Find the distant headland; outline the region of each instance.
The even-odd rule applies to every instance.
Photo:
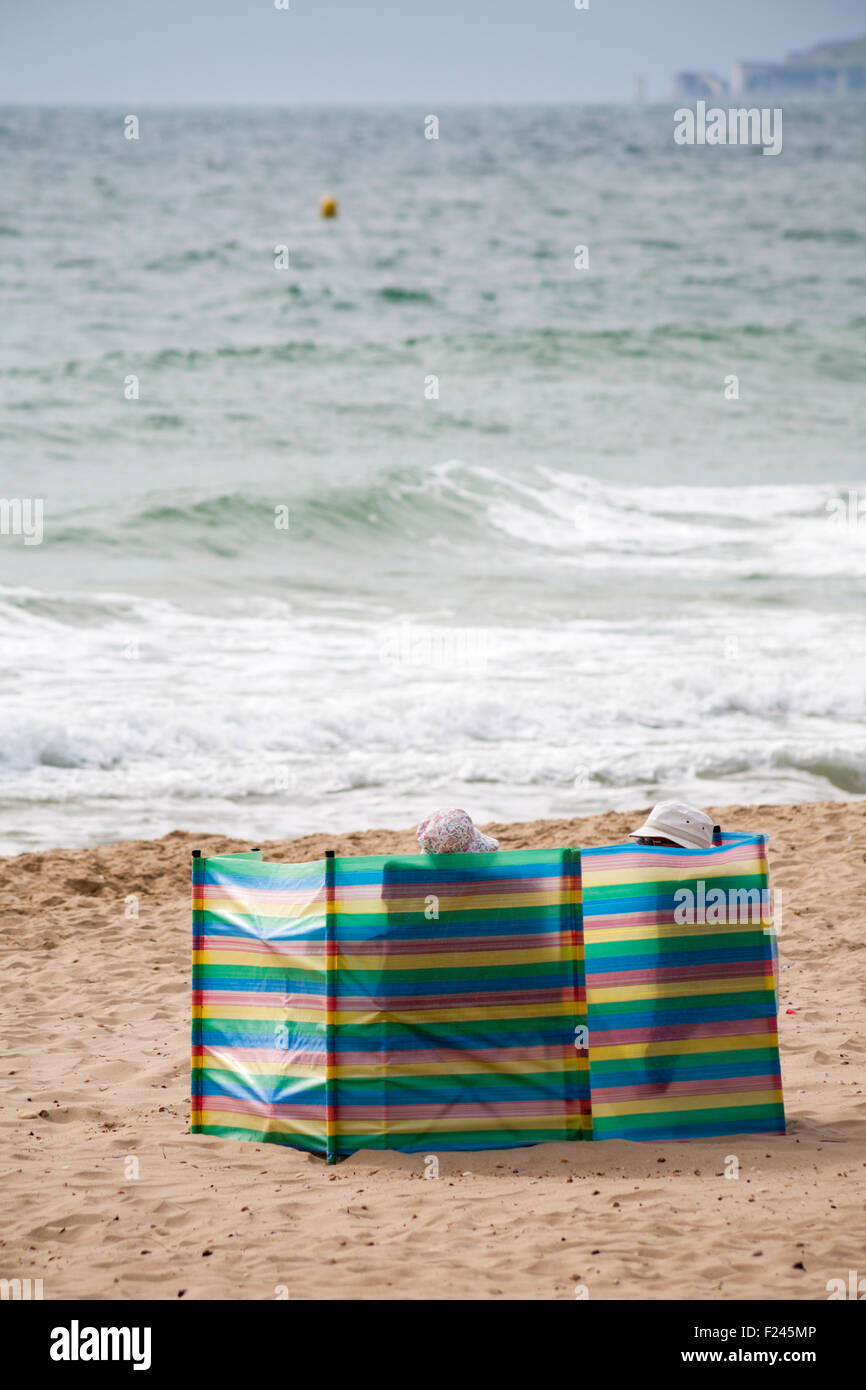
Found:
[[[722,96],[774,95],[779,96],[804,94],[829,96],[866,93],[866,36],[855,39],[820,43],[805,51],[790,53],[782,62],[740,61],[735,64],[730,82],[707,69],[675,73],[673,81],[674,96],[689,98],[714,98]]]

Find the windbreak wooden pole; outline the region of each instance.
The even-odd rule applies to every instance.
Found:
[[[325,1103],[326,1117],[326,1160],[330,1165],[337,1162],[336,1123],[336,1057],[335,1038],[336,1020],[335,969],[336,965],[335,900],[335,850],[326,850],[324,862],[325,870],[325,1023],[326,1069]]]

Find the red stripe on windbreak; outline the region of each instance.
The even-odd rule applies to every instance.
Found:
[[[236,1113],[256,1115],[268,1118],[290,1119],[294,1118],[305,1119],[324,1117],[325,1108],[318,1102],[307,1103],[291,1101],[281,1103],[260,1101],[250,1098],[241,1099],[204,1092],[197,1096],[199,1110],[222,1110]]]
[[[254,935],[222,936],[203,936],[201,940],[203,944],[198,949],[214,952],[229,951],[259,954],[288,955],[297,954],[325,956],[325,938],[317,940],[290,937],[270,938]]]
[[[754,921],[731,923],[722,922],[715,924],[710,922],[693,924],[677,922],[674,915],[677,910],[674,906],[664,909],[657,909],[633,913],[605,913],[602,905],[592,908],[585,918],[584,925],[587,936],[604,931],[652,927],[678,927],[683,936],[694,934],[696,926],[709,934],[717,928],[735,926],[743,933],[760,929],[764,921],[763,916]],[[762,912],[768,904],[768,900],[763,899],[760,905]],[[595,949],[603,949],[604,942],[600,942]],[[668,938],[672,943],[676,938]]]
[[[399,955],[451,953],[465,953],[485,951],[544,949],[564,944],[574,945],[575,933],[571,931],[560,933],[549,933],[529,935],[466,937],[431,936],[423,940],[391,938],[360,941],[341,939],[340,948],[342,955]]]
[[[651,909],[629,912],[605,913],[604,904],[593,904],[591,910],[585,914],[584,926],[586,930],[600,930],[616,927],[663,926],[673,924],[674,906],[663,909]]]
[[[244,992],[211,990],[193,990],[193,1005],[227,1008],[231,1005],[237,1007],[279,1007],[285,1010],[292,1008],[316,1011],[325,1009],[325,997],[320,995],[308,996],[281,991]],[[211,1020],[216,1024],[220,1020]]]
[[[769,1090],[781,1089],[781,1076],[777,1073],[758,1076],[746,1076],[665,1082],[652,1082],[616,1087],[592,1086],[593,1102],[615,1103],[659,1097],[672,1097],[690,1095],[704,1095],[708,1096],[741,1092],[763,1092]]]
[[[646,1025],[640,1028],[626,1028],[614,1030],[594,1030],[590,1019],[590,1028],[593,1048],[640,1043],[685,1040],[692,1038],[753,1035],[764,1033],[775,1037],[777,1031],[775,1018],[745,1018],[740,1019],[670,1025]]]
[[[673,906],[665,909],[657,909],[633,913],[606,913],[600,903],[585,916],[584,925],[587,936],[604,931],[641,927],[679,927],[683,936],[693,934],[696,925],[709,934],[717,927],[734,926],[744,933],[761,929],[765,919],[761,917],[754,921],[716,924],[710,922],[694,924],[683,923],[675,921],[675,913],[678,909]],[[763,898],[760,905],[761,912],[768,906],[768,900]],[[595,949],[603,949],[603,941]]]
[[[275,901],[294,904],[313,905],[325,901],[325,893],[323,884],[312,892],[304,889],[257,888],[248,887],[238,888],[237,885],[208,882],[193,886],[193,902],[201,902],[208,897],[230,899],[240,907],[245,902]]]
[[[769,961],[751,961],[753,962],[714,963],[684,966],[660,966],[606,973],[594,972],[590,965],[587,971],[587,983],[591,988],[625,986],[647,982],[660,983],[673,983],[699,979],[721,979],[759,975],[770,975],[772,967]]]
[[[385,1012],[397,1009],[415,1009],[476,1007],[480,1004],[491,1005],[527,1002],[536,1005],[552,1002],[571,1002],[578,1006],[585,1004],[585,989],[564,984],[560,989],[543,991],[527,991],[518,987],[514,991],[480,992],[464,995],[358,995],[340,994],[334,997],[337,1010],[373,1010]],[[308,996],[282,991],[243,992],[227,990],[194,990],[192,1000],[194,1005],[224,1008],[276,1007],[323,1011],[327,1008],[327,997],[323,995]]]
[[[534,991],[519,987],[509,991],[480,991],[459,995],[430,994],[426,995],[359,995],[339,994],[338,1007],[341,1011],[374,1009],[379,1012],[393,1012],[397,1010],[405,1012],[445,1009],[474,1008],[479,1006],[518,1005],[536,1006],[549,1003],[571,1002],[580,1003],[579,991],[563,984],[559,989]]]
[[[339,1105],[339,1118],[343,1120],[432,1119],[452,1118],[462,1120],[490,1118],[512,1118],[538,1116],[563,1117],[590,1113],[590,1103],[588,1099],[562,1097],[553,1099],[464,1103],[459,1101],[419,1104],[401,1104],[398,1099],[388,1101],[387,1105]]]

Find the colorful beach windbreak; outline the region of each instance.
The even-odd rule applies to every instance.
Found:
[[[625,845],[596,850],[556,849],[473,854],[348,857],[285,865],[264,863],[259,853],[193,859],[192,1131],[296,1146],[335,1160],[362,1148],[431,1151],[510,1147],[552,1140],[604,1138],[666,1139],[784,1130],[776,1030],[775,949],[767,888],[766,841],[762,836],[730,836],[708,852]]]
[[[580,854],[570,849],[475,854],[351,857],[288,865],[266,864],[257,856],[193,859],[193,1132],[287,1144],[335,1159],[361,1149],[439,1150],[484,1149],[589,1137],[590,1113],[585,997],[580,928]]]
[[[766,836],[724,834],[721,845],[702,851],[628,844],[583,851],[583,925],[589,1025],[593,1137],[658,1140],[752,1133],[782,1133],[785,1127],[777,1032],[777,949],[768,879]]]

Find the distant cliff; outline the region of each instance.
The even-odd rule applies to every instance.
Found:
[[[742,61],[735,64],[730,89],[731,95],[778,95],[813,94],[842,95],[850,93],[866,93],[866,36],[857,39],[820,43],[807,50],[790,54],[781,62],[762,62]],[[710,98],[728,94],[728,83],[707,70],[677,73],[674,78],[674,96]]]

